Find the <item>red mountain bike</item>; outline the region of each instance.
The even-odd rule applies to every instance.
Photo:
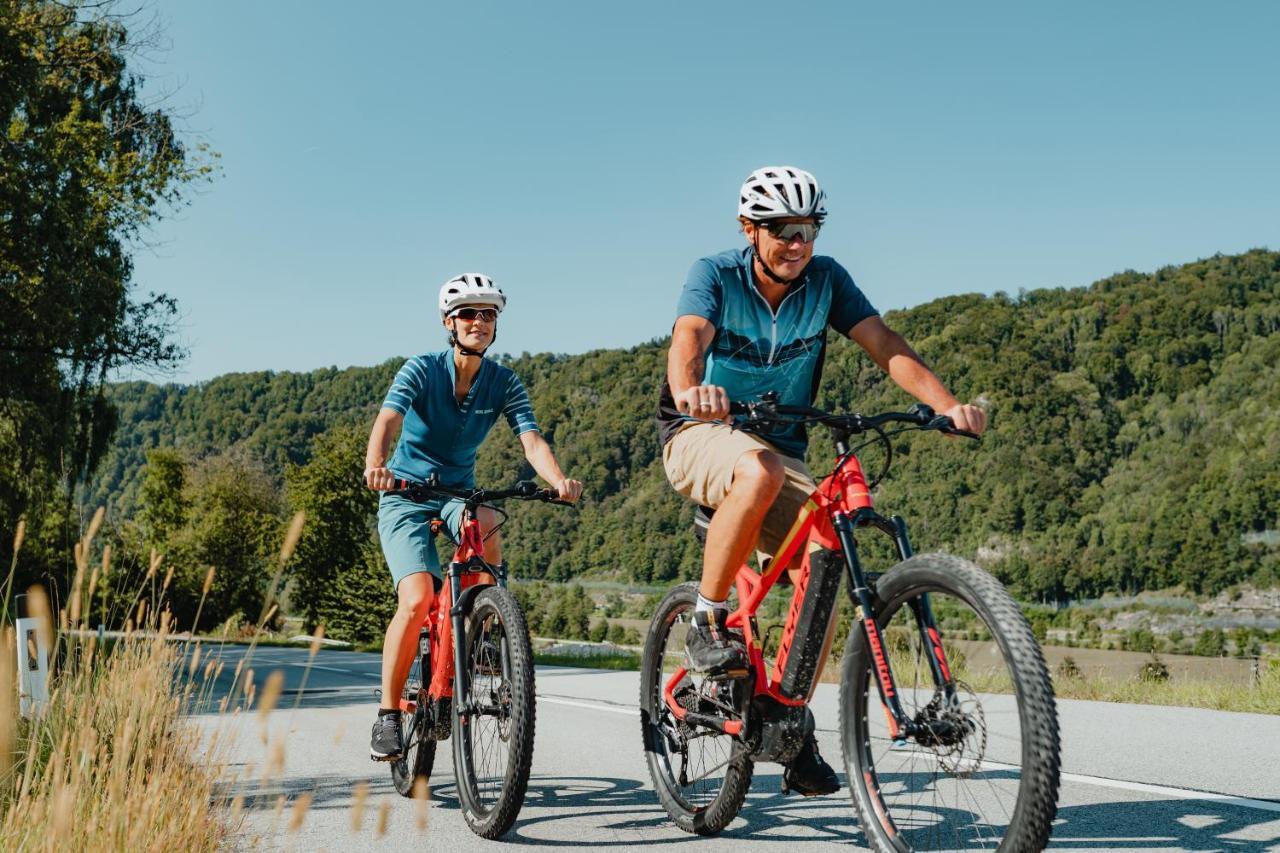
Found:
[[[504,835],[516,819],[525,797],[533,750],[535,714],[534,669],[527,624],[516,599],[506,587],[506,578],[484,559],[484,540],[476,514],[479,506],[511,498],[561,504],[555,491],[525,481],[507,490],[459,489],[399,480],[393,492],[420,502],[436,498],[460,498],[465,502],[456,549],[445,573],[445,582],[419,635],[419,652],[410,671],[401,702],[404,744],[400,759],[390,763],[395,788],[404,796],[412,796],[417,779],[430,777],[438,741],[452,737],[455,774],[461,810],[468,825],[479,836],[491,839]],[[438,520],[432,529],[454,537]]]
[[[968,561],[944,554],[913,555],[904,520],[874,512],[866,479],[855,453],[870,443],[883,443],[887,456],[882,477],[893,459],[889,436],[908,430],[930,430],[973,437],[924,406],[870,417],[778,405],[774,394],[757,403],[732,405],[737,423],[764,435],[785,423],[821,424],[833,432],[837,457],[833,472],[822,480],[762,575],[743,565],[736,574],[737,609],[727,618],[730,629],[740,631],[751,663],[746,679],[714,680],[690,672],[684,664],[684,641],[696,602],[697,584],[684,584],[671,590],[660,604],[648,631],[642,662],[640,708],[648,767],[661,803],[679,828],[708,836],[731,823],[744,803],[756,761],[789,762],[815,724],[806,704],[827,639],[842,575],[846,576],[855,617],[844,654],[839,692],[840,730],[848,785],[868,846],[877,851],[998,849],[1002,851],[1040,850],[1047,844],[1055,812],[1059,777],[1059,735],[1052,687],[1038,643],[1017,605],[994,577]],[[765,660],[756,614],[765,596],[798,551],[803,565],[772,666]],[[901,561],[882,575],[863,572],[855,536],[865,527],[888,534]],[[872,432],[870,441],[849,450],[850,437]]]

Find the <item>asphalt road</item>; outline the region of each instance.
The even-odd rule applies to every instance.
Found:
[[[782,797],[778,765],[758,764],[750,795],[740,817],[717,839],[690,837],[670,824],[652,791],[640,743],[637,709],[638,673],[543,667],[537,670],[537,732],[529,793],[517,823],[503,842],[485,842],[469,832],[458,810],[448,741],[439,748],[427,807],[396,795],[387,766],[369,761],[367,747],[381,662],[376,655],[322,650],[308,673],[305,691],[298,693],[307,664],[306,649],[262,648],[254,652],[252,666],[259,689],[273,669],[285,673],[285,692],[273,713],[199,714],[194,718],[216,739],[232,770],[224,789],[244,798],[241,846],[269,850],[486,850],[513,843],[575,848],[786,851],[796,853],[836,842],[855,850],[865,847],[846,791],[823,798]],[[1280,851],[1280,717],[1060,699],[1064,773],[1052,850]],[[821,684],[813,702],[823,754],[841,770],[835,687]],[[227,646],[211,651],[225,662],[217,689],[225,691],[245,647]],[[290,827],[306,794],[311,802],[296,831]],[[282,772],[263,772],[273,756],[283,760]]]

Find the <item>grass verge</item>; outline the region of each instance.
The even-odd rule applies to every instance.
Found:
[[[535,664],[544,665],[589,668],[625,671],[638,671],[640,667],[640,656],[632,653],[602,654],[595,655],[550,653],[535,651],[533,656]]]
[[[16,688],[12,666],[5,667],[0,703],[0,850],[163,850],[214,851],[227,839],[231,826],[216,810],[215,790],[223,775],[216,750],[202,749],[199,734],[180,717],[199,692],[194,685],[213,674],[207,670],[191,678],[181,664],[181,649],[158,636],[119,639],[107,653],[91,638],[54,649],[56,669],[51,677],[49,702],[41,715],[31,720],[20,717],[13,705]],[[12,628],[5,630],[3,656],[7,662],[15,659]]]

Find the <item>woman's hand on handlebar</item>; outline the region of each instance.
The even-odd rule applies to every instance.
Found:
[[[364,479],[368,489],[379,491],[392,490],[395,486],[395,475],[391,470],[383,466],[377,467],[367,467],[364,472]]]

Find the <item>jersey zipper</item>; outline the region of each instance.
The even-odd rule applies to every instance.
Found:
[[[779,304],[777,312],[770,306],[767,299],[762,295],[752,282],[749,286],[751,290],[764,304],[771,316],[771,343],[770,352],[766,363],[772,366],[776,352],[776,344],[778,315],[788,299],[794,294],[795,289],[789,288],[783,299]],[[806,282],[802,281],[801,286]]]

